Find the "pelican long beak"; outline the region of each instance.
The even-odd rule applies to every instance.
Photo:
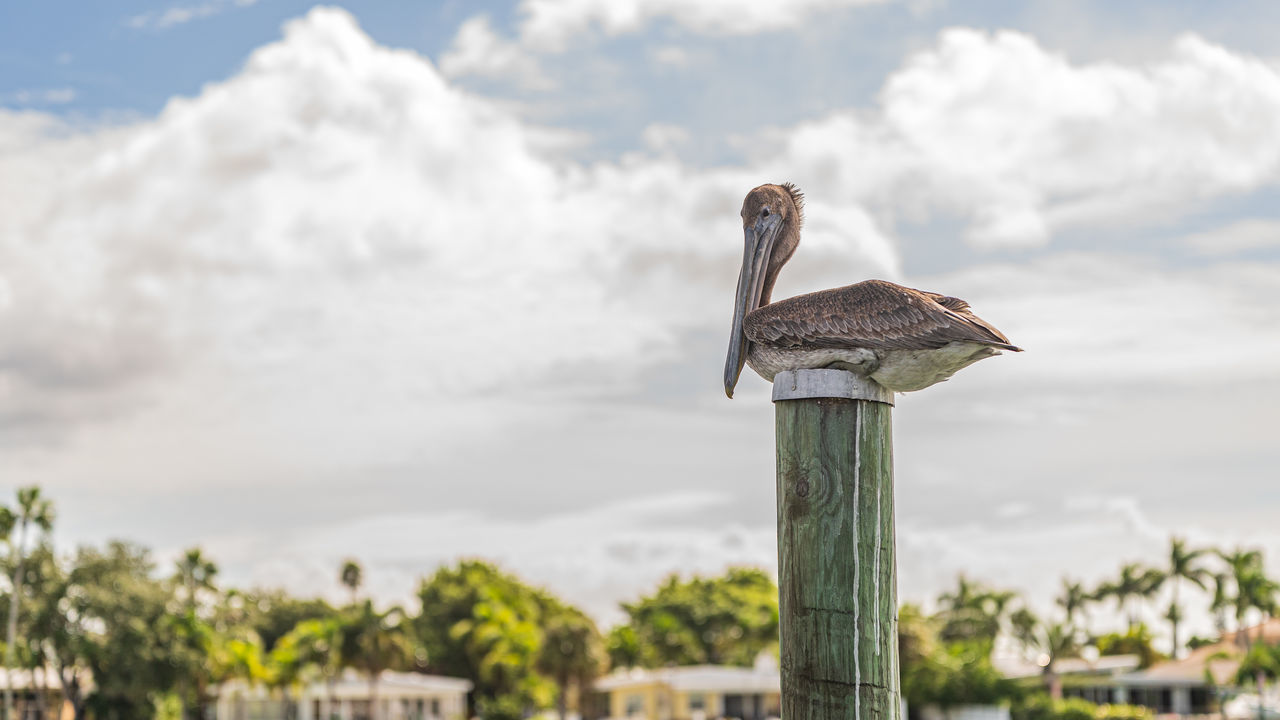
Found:
[[[758,220],[752,225],[744,228],[744,254],[736,292],[731,334],[724,372],[725,394],[731,399],[747,357],[748,341],[744,334],[743,323],[746,315],[759,307],[769,259],[781,224],[779,216],[775,214]]]

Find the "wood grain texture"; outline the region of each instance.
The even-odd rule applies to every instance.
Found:
[[[776,402],[780,617],[783,720],[901,720],[897,639],[897,616],[892,469],[891,406],[864,400],[815,398]]]

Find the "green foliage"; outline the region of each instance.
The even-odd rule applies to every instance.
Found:
[[[641,666],[644,653],[635,629],[629,625],[619,625],[611,629],[604,640],[610,666],[617,668],[629,668]]]
[[[1107,705],[1099,705],[1094,717],[1098,720],[1152,720],[1154,714],[1152,710],[1144,706],[1123,704],[1111,704]]]
[[[491,697],[481,697],[477,703],[477,710],[479,717],[483,720],[523,720],[525,716],[525,700],[519,694],[509,693]]]
[[[1002,628],[1010,605],[1016,594],[1009,591],[992,590],[967,579],[964,575],[959,575],[956,590],[941,594],[938,599],[943,609],[939,614],[942,624],[939,630],[939,638],[946,643],[982,644],[987,646],[989,652]]]
[[[300,678],[306,670],[311,669],[328,682],[339,674],[345,662],[343,655],[344,631],[342,620],[334,615],[329,617],[303,620],[277,641],[271,651],[268,663],[282,684],[292,682]]]
[[[910,662],[900,662],[902,691],[909,704],[919,707],[934,705],[944,708],[968,704],[997,704],[1017,696],[1019,691],[1015,683],[1005,678],[991,663],[989,649],[984,641],[965,641],[937,645],[931,652]]]
[[[1146,568],[1136,563],[1129,563],[1122,566],[1119,577],[1114,581],[1102,583],[1095,591],[1094,598],[1100,600],[1110,597],[1115,599],[1117,610],[1128,611],[1128,623],[1131,628],[1139,623],[1138,609],[1134,602],[1150,597],[1160,589],[1166,577],[1164,572],[1155,568]]]
[[[1183,614],[1179,600],[1180,580],[1186,580],[1203,590],[1210,577],[1209,571],[1195,562],[1209,551],[1205,549],[1188,550],[1185,539],[1175,537],[1170,540],[1169,566],[1165,572],[1166,579],[1173,584],[1173,596],[1165,617],[1171,622],[1171,656],[1176,658],[1180,650],[1178,628],[1183,619]]]
[[[932,617],[926,616],[918,606],[906,604],[899,609],[898,636],[902,695],[912,707],[935,705],[945,708],[966,704],[998,704],[1019,696],[1020,692],[1016,683],[1005,678],[993,667],[990,657],[992,640],[984,633],[957,633],[957,610],[977,610],[993,596],[981,597],[987,593],[962,578],[959,591],[944,601],[945,609]],[[959,635],[961,639],[947,639],[941,631],[950,628],[953,638]]]
[[[1155,650],[1151,633],[1145,624],[1139,623],[1132,626],[1124,633],[1110,633],[1094,638],[1094,644],[1101,655],[1111,655],[1134,654],[1139,655],[1141,668],[1146,668],[1158,661],[1165,659],[1164,655]]]
[[[140,718],[152,715],[154,691],[174,687],[180,671],[172,659],[171,648],[182,641],[175,624],[167,620],[168,591],[150,577],[154,568],[145,549],[115,541],[103,551],[82,547],[53,598],[60,612],[55,613],[51,644],[59,667],[79,667],[91,671],[95,686],[84,702],[99,717]]]
[[[594,665],[589,657],[570,657],[577,651],[598,657],[599,639],[594,627],[543,591],[530,587],[483,561],[465,561],[452,568],[441,568],[418,589],[423,612],[413,620],[413,628],[426,654],[426,667],[434,672],[468,678],[475,684],[479,713],[498,718],[518,706],[522,715],[530,710],[549,707],[558,695],[557,683],[547,675],[563,669],[571,675]],[[559,636],[555,651],[544,649],[548,629]]]
[[[214,591],[214,579],[218,571],[217,565],[204,556],[202,550],[198,547],[193,547],[185,551],[184,555],[177,561],[173,580],[183,593],[183,600],[188,609],[195,609],[198,603],[200,591]]]
[[[1223,598],[1229,608],[1233,609],[1239,627],[1245,628],[1245,618],[1249,611],[1256,608],[1266,613],[1275,614],[1275,595],[1278,589],[1277,584],[1266,577],[1261,550],[1247,550],[1238,548],[1230,553],[1217,551],[1218,555],[1230,569],[1229,577],[1234,583],[1236,592],[1232,598]],[[1241,634],[1246,645],[1250,642],[1247,632]]]
[[[1202,647],[1213,645],[1219,642],[1218,638],[1205,637],[1199,636],[1192,636],[1187,640],[1186,645],[1188,649],[1193,651]]]
[[[7,555],[13,567],[9,579],[13,590],[7,610],[7,618],[4,653],[5,667],[10,668],[17,665],[19,645],[20,641],[17,626],[25,579],[25,549],[31,527],[47,534],[52,528],[54,513],[52,502],[42,497],[39,486],[27,486],[17,490],[18,509],[16,513],[6,507],[0,509],[0,529],[8,542]],[[14,697],[10,674],[7,670],[4,674],[4,715],[8,718],[15,717]]]
[[[925,614],[918,605],[907,603],[900,606],[898,614],[898,638],[899,660],[905,678],[908,673],[908,669],[913,668],[924,662],[937,649],[937,622]]]
[[[1077,698],[1054,700],[1042,694],[1030,694],[1011,705],[1011,720],[1151,720],[1154,716],[1150,709],[1142,706],[1128,705],[1099,705]]]
[[[1058,679],[1054,669],[1058,661],[1064,658],[1078,656],[1081,647],[1075,628],[1063,623],[1041,621],[1027,608],[1021,608],[1011,616],[1010,623],[1013,629],[1014,638],[1023,646],[1024,650],[1047,659],[1043,673],[1046,684],[1052,696],[1057,697],[1061,694]]]
[[[1069,698],[1051,704],[1055,711],[1055,720],[1094,720],[1098,706],[1088,701],[1077,698]]]
[[[1073,582],[1063,577],[1062,582],[1062,594],[1054,601],[1065,612],[1065,621],[1067,625],[1074,625],[1075,615],[1082,614],[1086,606],[1092,599],[1089,593],[1080,582]]]
[[[343,562],[339,574],[339,579],[342,585],[348,588],[352,595],[352,603],[354,604],[358,590],[363,581],[363,568],[355,559],[348,559]]]
[[[1257,643],[1250,647],[1242,660],[1235,677],[1236,685],[1247,685],[1255,682],[1259,676],[1267,680],[1273,681],[1280,678],[1280,646]]]
[[[220,629],[227,629],[234,626],[245,627],[256,634],[265,652],[271,652],[279,641],[303,622],[335,618],[337,611],[324,600],[316,598],[294,598],[282,590],[276,589],[237,593],[237,609],[226,608],[219,620]]]
[[[568,693],[571,685],[581,688],[586,686],[603,671],[606,660],[602,638],[593,621],[579,610],[552,600],[544,608],[542,623],[543,641],[536,663],[537,670],[553,680],[558,688],[558,708],[561,719],[565,717],[568,704]]]
[[[182,700],[177,693],[170,692],[156,693],[153,699],[153,713],[152,720],[182,720],[183,710]]]
[[[54,687],[64,684],[77,720],[88,710],[107,720],[195,718],[214,684],[236,677],[273,687],[336,677],[345,668],[356,668],[374,678],[383,669],[419,669],[473,680],[477,714],[489,720],[516,720],[557,703],[563,716],[574,694],[606,669],[606,659],[618,667],[702,663],[750,665],[760,652],[775,649],[778,624],[777,589],[768,574],[739,568],[716,578],[666,579],[651,595],[623,605],[629,620],[603,638],[588,616],[485,562],[472,561],[441,569],[419,586],[422,613],[411,618],[398,608],[379,612],[371,601],[354,602],[363,575],[353,561],[341,573],[354,601],[338,611],[321,600],[296,599],[281,591],[221,591],[216,585],[218,566],[196,547],[185,552],[168,578],[159,577],[146,549],[118,542],[60,557],[44,542],[24,553],[14,552],[16,537],[26,527],[46,529],[53,515],[37,492],[23,491],[20,513],[0,505],[0,538],[10,541],[3,567],[16,590],[0,598],[0,616],[13,612],[20,629],[5,653],[22,667],[51,667]],[[1151,720],[1147,709],[1129,706],[1096,706],[1080,700],[1053,701],[1003,678],[989,660],[997,635],[1020,639],[1028,651],[1050,656],[1044,679],[1052,678],[1053,661],[1078,649],[1074,618],[1088,600],[1078,583],[1064,582],[1059,604],[1068,622],[1043,622],[1017,604],[1014,593],[987,588],[961,577],[955,590],[939,597],[941,612],[931,617],[910,603],[899,610],[898,636],[903,695],[914,706],[1013,703],[1014,720]],[[1205,588],[1212,578],[1213,610],[1225,618],[1226,611],[1275,613],[1276,584],[1265,575],[1260,551],[1218,553],[1230,571],[1208,576],[1191,562],[1205,553],[1173,542],[1167,577]],[[1146,667],[1159,659],[1146,626],[1134,623],[1126,633],[1104,635],[1094,641],[1102,654],[1135,653]],[[1158,587],[1167,574],[1128,565],[1111,591],[1124,611]],[[1256,643],[1232,652],[1244,658],[1237,682],[1280,678],[1280,649]],[[1174,602],[1168,619],[1180,619],[1180,607]],[[93,675],[93,685],[79,686],[77,678]],[[1193,637],[1191,648],[1211,642]]]
[[[365,600],[362,605],[350,607],[343,613],[340,623],[342,641],[340,655],[342,662],[359,670],[369,677],[375,677],[385,670],[405,668],[411,661],[413,654],[413,643],[402,609],[395,608],[382,612],[377,611],[370,600]]]
[[[671,665],[714,664],[750,666],[762,651],[772,650],[776,646],[778,630],[777,586],[767,574],[757,569],[734,568],[718,579],[695,577],[687,581],[673,575],[660,586],[655,594],[622,606],[628,615],[635,642],[633,649],[620,644],[615,646],[619,657],[634,652],[634,658],[626,658],[648,667]],[[630,641],[629,637],[621,635],[613,638],[621,643]]]

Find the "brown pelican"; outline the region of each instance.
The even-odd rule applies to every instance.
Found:
[[[770,383],[780,371],[813,368],[839,368],[865,375],[891,391],[916,391],[945,380],[962,368],[1004,350],[1020,351],[996,328],[974,315],[965,301],[880,280],[869,280],[848,286],[801,295],[770,304],[771,292],[779,272],[798,247],[803,216],[803,196],[793,184],[763,184],[746,195],[741,213],[746,240],[736,295],[732,328],[724,377],[726,394],[731,398],[745,361]]]

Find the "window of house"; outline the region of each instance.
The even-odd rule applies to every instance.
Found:
[[[689,707],[691,711],[705,710],[706,706],[706,698],[704,693],[691,693],[689,696]]]
[[[643,714],[644,700],[642,695],[636,694],[631,694],[626,696],[625,701],[625,715],[630,716]]]
[[[1201,687],[1191,689],[1190,694],[1191,712],[1194,714],[1205,714],[1209,712],[1211,695],[1209,688]]]

